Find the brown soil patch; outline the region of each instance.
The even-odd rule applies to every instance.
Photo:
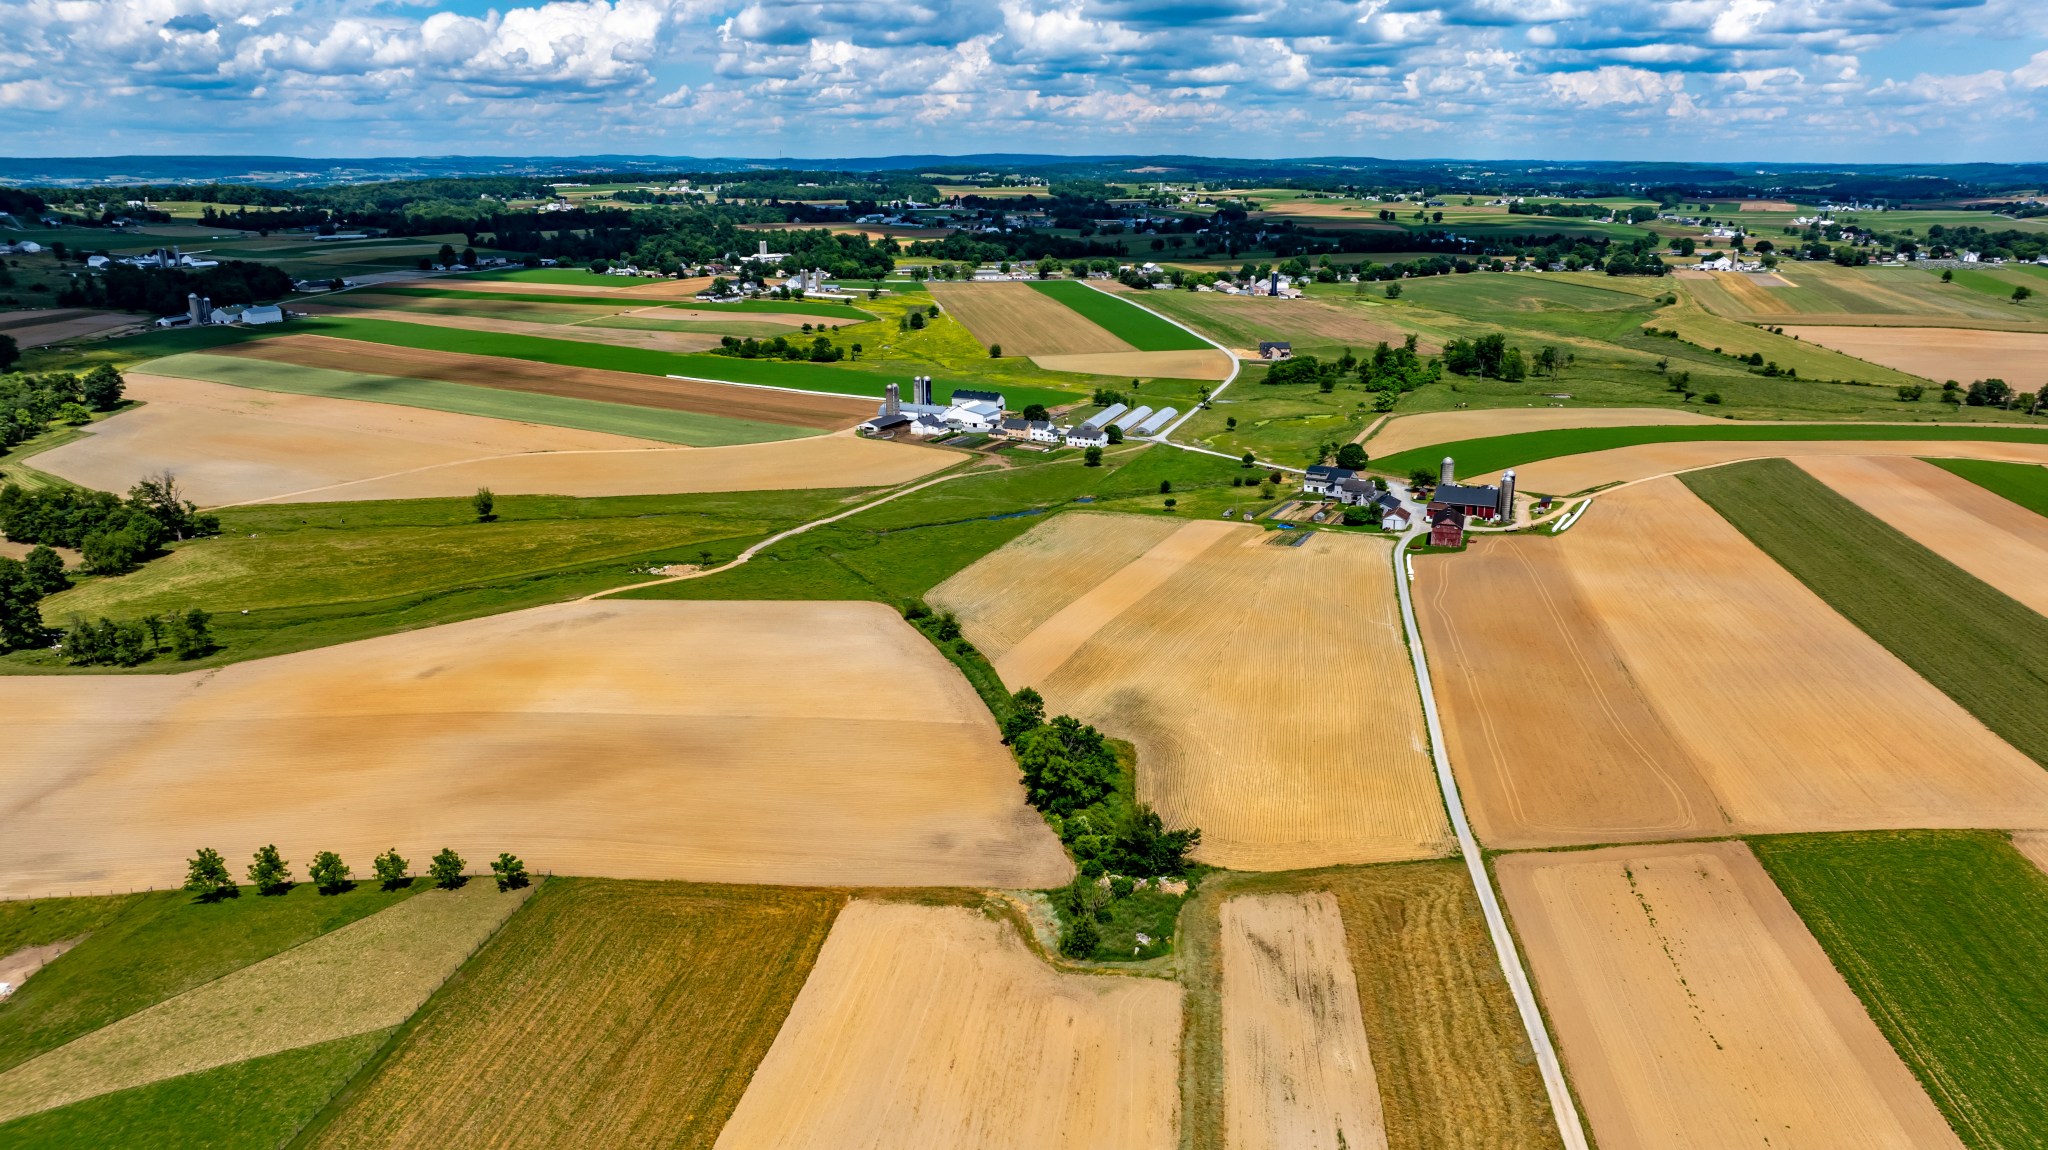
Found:
[[[2003,379],[2018,390],[2033,391],[2048,383],[2048,333],[2037,332],[1975,330],[1941,327],[1841,327],[1803,326],[1786,328],[1786,333],[1843,353],[1932,380],[1956,379],[1964,383],[1987,378]]]
[[[513,294],[609,297],[622,301],[634,299],[691,299],[710,286],[711,277],[700,277],[678,280],[638,281],[620,277],[621,286],[551,283],[515,280],[491,280],[453,277],[429,284],[458,290]]]
[[[460,383],[470,385],[832,430],[848,428],[874,415],[875,400],[856,397],[831,397],[550,364],[502,357],[432,351],[314,335],[286,335],[214,349],[222,354],[338,370]]]
[[[1375,458],[1437,444],[1446,444],[1462,440],[1557,429],[1624,426],[1726,423],[1690,411],[1650,408],[1583,408],[1531,407],[1435,412],[1395,417],[1370,439],[1360,440]]]
[[[125,313],[92,311],[87,309],[53,309],[0,314],[0,333],[12,337],[18,346],[25,349],[44,346],[72,339],[108,334],[126,328],[142,329],[149,324],[148,318]]]
[[[17,993],[28,978],[82,941],[84,936],[43,945],[26,947],[0,957],[0,983],[8,987],[7,996]]]
[[[1425,755],[1412,677],[1394,610],[1388,544],[1375,539],[1319,534],[1301,547],[1273,547],[1256,527],[1205,520],[1191,525],[1074,599],[996,657],[998,671],[1013,689],[1035,685],[1053,712],[1071,713],[1137,745],[1139,796],[1159,809],[1170,824],[1203,829],[1202,860],[1238,869],[1284,869],[1438,856],[1449,848],[1445,819]],[[1005,579],[1062,581],[1057,550],[1047,547],[1040,566],[1020,555],[981,561],[947,586],[964,603],[994,600],[990,571]],[[985,637],[974,614],[962,613],[963,627],[977,644]]]
[[[1164,980],[1068,974],[1055,971],[1027,950],[1009,923],[963,908],[855,901],[842,910],[796,1003],[717,1143],[718,1150],[828,1150],[885,1146],[907,1150],[1102,1147],[1167,1150],[1178,1145],[1177,1059],[1182,1006],[1179,987]]]
[[[1523,940],[1594,1135],[1608,1150],[1779,1145],[1841,1150],[1958,1148],[1962,1145],[1745,845],[1723,841],[1509,857],[1497,861],[1498,878]]]
[[[2048,443],[1931,439],[1910,441],[1815,440],[1811,441],[1702,441],[1636,445],[1533,462],[1517,468],[1521,490],[1560,495],[1754,458],[1793,458],[1884,455],[1942,458],[1972,458],[2048,464]],[[1475,482],[1496,482],[1499,473],[1490,473]]]
[[[714,333],[670,332],[634,329],[585,327],[572,323],[553,323],[513,318],[405,310],[308,308],[310,314],[344,315],[352,317],[467,330],[498,332],[572,341],[647,348],[678,353],[700,352],[719,345],[720,337]],[[608,311],[601,314],[608,316],[617,313]]]
[[[1230,355],[1216,350],[1186,350],[1163,352],[1131,351],[1060,355],[1035,355],[1031,357],[1034,363],[1047,370],[1118,376],[1212,380],[1219,381],[1229,378],[1233,365]]]
[[[1187,525],[1159,516],[1067,512],[1056,516],[932,589],[925,598],[936,607],[954,612],[967,621],[976,645],[992,659],[999,658],[1070,602],[1122,570]]]
[[[124,493],[141,476],[167,469],[175,473],[192,498],[206,506],[268,498],[374,476],[490,456],[520,456],[535,452],[668,450],[668,445],[621,436],[385,404],[260,391],[201,381],[134,373],[126,375],[128,396],[144,404],[89,427],[87,436],[36,456],[37,468],[88,487]]]
[[[1744,200],[1739,202],[1739,210],[1747,212],[1800,212],[1799,206],[1788,201],[1780,200]]]
[[[1603,496],[1564,537],[1479,539],[1468,554],[1417,559],[1425,634],[1437,663],[1449,748],[1469,792],[1475,824],[1492,846],[1533,846],[1703,834],[1929,827],[2048,827],[2048,776],[1824,603],[1675,480],[1663,479]]]
[[[0,1075],[0,1122],[96,1096],[254,1058],[396,1026],[405,1021],[524,900],[529,891],[499,892],[491,882],[476,880],[458,892],[429,891],[111,1023]]]
[[[391,845],[420,858],[445,844],[474,860],[511,848],[537,872],[729,882],[1040,887],[1066,882],[1072,869],[1051,834],[1029,807],[987,710],[951,665],[889,609],[878,604],[809,602],[604,602],[546,607],[178,676],[0,678],[0,710],[17,717],[9,756],[0,761],[0,896],[175,883],[194,842],[240,857],[269,841],[300,860],[323,848],[362,860]]]
[[[1799,466],[1869,512],[1991,586],[2046,615],[2048,611],[2048,518],[2011,502],[1963,478],[1922,460],[1904,457],[1815,457],[1799,461]]]
[[[1337,899],[1330,893],[1239,896],[1221,907],[1223,974],[1222,1014],[1227,1097],[1228,1147],[1340,1146],[1384,1150],[1387,1140],[1379,1094]]]
[[[1006,354],[1031,356],[1091,353],[1135,353],[1134,347],[1052,298],[1021,282],[959,283],[932,282],[928,287],[934,300],[955,317],[985,346],[1000,346]]]
[[[1176,293],[1173,298],[1172,314],[1197,327],[1227,343],[1284,340],[1300,343],[1332,342],[1347,345],[1360,352],[1369,352],[1379,341],[1398,346],[1408,334],[1391,323],[1375,318],[1367,308],[1319,299],[1282,299],[1202,293]],[[1436,354],[1441,348],[1425,339],[1417,347],[1424,354]]]

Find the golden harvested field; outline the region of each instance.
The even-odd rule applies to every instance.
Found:
[[[2048,333],[2036,332],[1970,330],[1938,327],[1847,327],[1804,326],[1785,328],[1787,334],[1863,359],[1937,381],[1952,379],[1965,383],[1984,378],[2001,378],[2018,390],[2033,391],[2048,383]]]
[[[2048,519],[1924,460],[1902,457],[1815,457],[1799,461],[1799,466],[1850,500],[1989,585],[2048,615]]]
[[[925,597],[933,606],[958,613],[971,640],[993,659],[1003,654],[1076,597],[1101,583],[1183,528],[1181,523],[1160,516],[1067,512],[1055,516],[932,589]]]
[[[1368,352],[1380,341],[1399,345],[1407,333],[1391,322],[1378,319],[1371,308],[1317,299],[1274,299],[1269,297],[1173,292],[1167,308],[1171,314],[1228,345],[1253,347],[1261,339],[1282,339],[1308,343],[1335,342],[1349,345],[1361,352]],[[1441,349],[1426,339],[1417,345],[1426,355]],[[1255,350],[1246,350],[1245,357],[1255,357]]]
[[[1800,210],[1798,206],[1788,201],[1778,200],[1742,200],[1738,206],[1739,210],[1746,212],[1796,212]]]
[[[1040,887],[1066,882],[1072,869],[1052,834],[1030,809],[987,709],[950,664],[889,608],[872,603],[593,601],[544,607],[177,676],[0,678],[0,712],[19,717],[0,774],[0,896],[175,883],[195,842],[237,858],[272,840],[295,859],[325,848],[363,859],[392,844],[410,857],[446,845],[475,860],[511,849],[536,872],[737,882]]]
[[[1249,525],[1196,520],[1090,588],[1064,574],[1065,552],[1088,549],[1077,535],[1032,538],[1045,524],[948,582],[941,597],[957,596],[964,628],[977,645],[987,637],[994,666],[1010,688],[1037,687],[1051,711],[1069,713],[1137,744],[1139,794],[1172,824],[1203,829],[1202,860],[1239,869],[1280,869],[1437,856],[1449,849],[1446,822],[1426,758],[1412,677],[1395,612],[1387,544],[1362,537],[1318,534],[1299,548],[1270,546],[1267,534]],[[977,605],[998,602],[997,581],[1058,583],[1074,597],[1023,638],[981,628]],[[1020,620],[994,614],[1000,628],[1013,629]],[[1346,687],[1332,690],[1331,675],[1340,667]]]
[[[1880,455],[1949,458],[1972,458],[2048,464],[2048,443],[1929,439],[1910,441],[1856,441],[1850,440],[1679,442],[1635,445],[1532,462],[1517,468],[1521,490],[1562,495],[1753,458]],[[1494,483],[1500,473],[1494,472],[1470,482]]]
[[[821,891],[553,879],[422,1015],[383,1063],[308,1144],[321,1150],[647,1146],[709,1146],[730,1114],[802,987],[845,896]]]
[[[644,348],[680,353],[698,352],[720,345],[718,334],[585,326],[574,323],[552,323],[505,317],[369,308],[325,308],[310,306],[303,310],[315,315],[335,315],[459,329],[508,333],[571,341]]]
[[[2015,847],[2042,870],[2048,873],[2048,832],[2037,831],[2016,833],[2013,837]]]
[[[602,284],[568,284],[512,279],[489,279],[461,276],[438,280],[428,286],[443,286],[465,291],[517,294],[593,296],[627,302],[637,299],[691,299],[710,286],[711,277],[697,277],[669,280],[649,280],[620,277],[618,287]]]
[[[1959,1141],[1744,843],[1719,842],[1622,847],[1597,851],[1507,856],[1496,862],[1499,877],[1593,1133],[1605,1150],[1753,1146],[1854,1150],[1960,1148]]]
[[[854,901],[842,911],[803,990],[716,1145],[721,1150],[830,1150],[877,1147],[895,1150],[1040,1150],[1051,1147],[1169,1150],[1178,1145],[1177,1060],[1182,1007],[1179,986],[1160,979],[1069,974],[1055,971],[1026,948],[1010,923],[966,908]]]
[[[1533,407],[1433,412],[1402,416],[1389,420],[1375,435],[1360,441],[1374,457],[1384,457],[1416,448],[1462,440],[1557,429],[1623,426],[1724,423],[1707,416],[1683,410],[1652,408],[1587,408]]]
[[[248,389],[198,380],[134,373],[126,376],[127,395],[143,405],[91,426],[84,437],[36,456],[36,467],[76,483],[104,490],[124,491],[143,475],[171,469],[192,498],[206,506],[272,497],[376,475],[442,465],[483,456],[522,455],[535,452],[667,450],[668,445],[623,436],[408,407]]]
[[[1417,559],[1421,623],[1434,663],[1449,750],[1479,834],[1493,847],[1538,846],[1716,834],[1928,827],[2048,827],[2048,776],[1813,594],[1675,480],[1666,478],[1600,496],[1582,520],[1563,536],[1479,539],[1468,554]]]
[[[1155,352],[1131,351],[1031,356],[1033,363],[1048,370],[1080,373],[1155,378],[1177,378],[1221,381],[1228,378],[1233,366],[1232,357],[1224,352],[1212,349]]]
[[[1384,1150],[1388,1143],[1354,975],[1337,900],[1328,891],[1308,894],[1245,895],[1230,899],[1221,908],[1223,975],[1222,1015],[1227,1089],[1228,1146],[1247,1148],[1344,1145],[1362,1150]]]
[[[933,300],[967,327],[977,340],[988,346],[1000,345],[1005,354],[1030,356],[1093,353],[1133,353],[1136,348],[1052,298],[1021,282],[957,283],[932,282],[929,286]]]
[[[499,892],[491,882],[478,880],[455,892],[432,890],[135,1013],[0,1074],[0,1122],[96,1096],[202,1070],[400,1025],[474,952],[523,901],[528,891]]]

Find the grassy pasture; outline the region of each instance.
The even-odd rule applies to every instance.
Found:
[[[104,1095],[0,1124],[0,1145],[57,1150],[95,1150],[116,1146],[206,1147],[210,1150],[272,1150],[290,1140],[350,1079],[394,1031],[382,1029],[228,1065]]]
[[[45,619],[59,625],[72,616],[130,618],[199,606],[215,615],[216,654],[175,669],[232,662],[554,602],[646,578],[646,567],[697,560],[700,550],[725,558],[762,536],[837,509],[849,491],[826,490],[595,498],[508,495],[497,498],[497,522],[480,524],[464,498],[252,506],[222,510],[222,535],[178,544],[170,554],[126,575],[88,578],[41,604]],[[23,651],[0,658],[0,671],[68,671],[43,651]]]
[[[2033,465],[1989,460],[1935,459],[1929,461],[2002,497],[2044,516],[2048,516],[2048,468]]]
[[[852,306],[803,300],[753,300],[723,303],[691,300],[682,301],[625,294],[611,298],[589,295],[555,295],[514,292],[486,292],[444,288],[379,287],[361,290],[381,295],[485,301],[510,301],[617,310],[622,307],[663,307],[718,312],[790,314],[811,315],[854,324],[874,319],[873,315]]]
[[[1436,464],[1446,453],[1456,458],[1460,475],[1473,476],[1551,458],[1649,443],[1695,441],[1928,440],[1994,440],[2048,442],[2048,427],[1986,423],[1965,425],[1850,423],[1826,424],[1734,423],[1561,429],[1465,440],[1410,450],[1374,460],[1374,469],[1396,474]]]
[[[504,280],[545,284],[558,284],[625,288],[661,281],[663,276],[642,276],[638,277],[593,273],[585,269],[556,267],[552,268],[523,268],[466,273],[462,278],[486,280]]]
[[[338,1099],[297,1145],[326,1148],[372,1147],[674,1145],[709,1147],[732,1112],[805,981],[845,896],[834,891],[551,878],[531,901],[419,1014],[371,1072]]]
[[[1188,994],[1182,1058],[1183,1146],[1196,1150],[1221,1150],[1225,1143],[1219,910],[1224,899],[1237,894],[1326,890],[1336,894],[1358,987],[1389,1146],[1417,1150],[1465,1150],[1476,1147],[1548,1148],[1561,1145],[1546,1096],[1462,863],[1446,860],[1266,875],[1218,874],[1207,879],[1182,915],[1180,954]]]
[[[2048,713],[2039,704],[2048,694],[2048,619],[1978,580],[1837,493],[1789,461],[1770,458],[1688,473],[1679,478],[1759,547],[1841,613],[2017,749],[2048,767]]]
[[[1713,314],[1689,298],[1657,312],[1650,325],[1666,331],[1677,330],[1680,339],[1704,349],[1735,356],[1756,353],[1784,368],[1794,369],[1803,380],[1846,380],[1895,387],[1929,382],[1911,374],[1860,359],[1808,342]]]
[[[1758,857],[1966,1145],[1976,1148],[2048,1147],[2048,878],[1996,832],[1910,831],[1758,839],[1751,843]]]
[[[1030,287],[1052,298],[1141,351],[1203,350],[1209,347],[1206,342],[1129,302],[1075,280],[1033,280],[1028,282]]]
[[[254,359],[196,353],[168,357],[148,365],[148,369],[162,374],[270,391],[384,403],[616,434],[654,441],[704,447],[786,440],[818,433],[810,429],[689,412],[424,379],[378,375]]]

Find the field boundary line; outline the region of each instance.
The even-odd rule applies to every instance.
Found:
[[[666,447],[631,448],[599,448],[531,451],[495,454],[430,464],[410,469],[344,481],[261,498],[220,504],[200,509],[206,511],[264,504],[360,484],[376,482],[446,468],[499,460],[543,456],[625,454],[717,450],[684,445],[673,445]]]
[[[1399,566],[1412,541],[1423,534],[1426,528],[1418,524],[1402,536],[1394,551],[1397,565],[1395,581],[1404,625],[1424,711],[1439,788],[1508,983],[1547,1090],[1562,1141],[1568,1150],[1591,1150],[1555,1046],[1535,998],[1534,992],[1467,817],[1448,756],[1411,596],[1410,583]]]
[[[695,376],[667,373],[664,378],[685,381],[790,393],[802,395],[843,399],[872,400],[879,405],[882,401],[878,397],[855,393],[818,391],[773,385],[749,383]]]

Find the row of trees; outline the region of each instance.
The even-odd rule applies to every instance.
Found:
[[[103,665],[134,666],[151,660],[167,650],[180,660],[191,660],[211,653],[217,648],[210,629],[212,615],[195,606],[181,613],[146,615],[141,620],[115,621],[102,616],[96,623],[75,618],[61,633],[60,648],[67,662],[73,665]]]
[[[141,479],[124,500],[109,493],[66,486],[32,491],[10,482],[0,487],[0,533],[14,541],[80,550],[87,570],[97,573],[120,573],[159,551],[165,543],[218,533],[219,517],[199,513],[197,505],[184,498],[173,474],[167,471]]]
[[[189,294],[195,293],[218,306],[259,303],[279,299],[293,291],[292,278],[276,265],[232,260],[197,271],[178,268],[138,268],[118,263],[109,265],[103,274],[74,277],[57,299],[62,306],[104,308],[162,315],[185,313]]]
[[[122,405],[125,383],[118,370],[102,364],[82,376],[71,373],[47,373],[0,375],[0,449],[13,446],[43,432],[56,422],[80,425],[91,421],[93,413],[111,411]]]
[[[808,347],[779,335],[766,340],[759,340],[753,337],[723,336],[719,347],[712,349],[713,353],[747,359],[766,358],[820,363],[837,362],[845,354],[824,336],[816,336]]]
[[[188,871],[183,887],[207,903],[240,896],[240,888],[218,850],[202,847],[188,861]],[[247,881],[260,895],[273,896],[286,893],[295,885],[290,866],[273,843],[256,850],[246,871]],[[335,851],[319,851],[308,868],[308,876],[322,895],[341,894],[355,887],[353,871]],[[451,848],[444,848],[433,856],[427,874],[438,888],[452,890],[464,886],[468,880],[465,860]],[[393,847],[375,857],[371,867],[380,886],[388,891],[412,886],[410,863]],[[490,866],[501,892],[527,886],[530,880],[523,862],[509,853],[501,853]]]

